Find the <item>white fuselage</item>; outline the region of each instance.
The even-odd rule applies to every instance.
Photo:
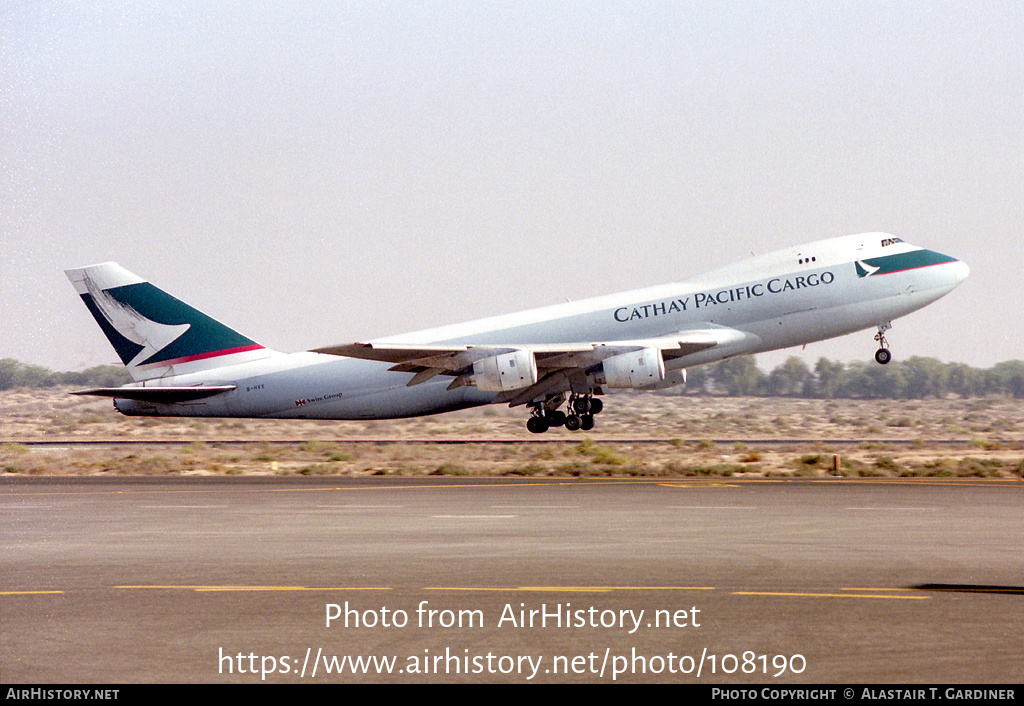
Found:
[[[874,327],[910,313],[944,296],[968,276],[966,264],[877,233],[830,239],[770,253],[678,282],[375,340],[371,344],[428,344],[509,345],[608,342],[654,338],[694,329],[725,327],[741,333],[727,343],[665,362],[670,370],[823,340]],[[117,400],[118,409],[129,414],[344,419],[391,418],[435,413],[494,402],[496,395],[467,385],[448,390],[452,378],[443,376],[408,387],[412,374],[392,371],[389,363],[307,352],[272,355],[260,360],[189,374],[163,377],[153,385],[235,384],[234,391],[194,402],[158,405]]]

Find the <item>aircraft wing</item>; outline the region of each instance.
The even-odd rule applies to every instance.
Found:
[[[650,348],[659,350],[664,360],[672,360],[715,347],[739,344],[751,335],[728,327],[710,327],[677,332],[654,338],[597,342],[541,343],[512,343],[505,345],[446,345],[387,343],[353,343],[314,349],[313,352],[392,363],[391,371],[415,373],[408,386],[419,384],[439,375],[456,376],[451,388],[464,384],[467,373],[476,361],[524,349],[533,353],[538,371],[538,382],[524,390],[513,390],[501,394],[513,404],[519,404],[518,400],[543,394],[576,373],[583,373],[610,357]]]
[[[447,345],[395,344],[353,343],[314,349],[312,352],[406,365],[412,363],[425,367],[440,367],[445,370],[457,371],[483,358],[525,348],[533,349],[532,346],[487,346]]]

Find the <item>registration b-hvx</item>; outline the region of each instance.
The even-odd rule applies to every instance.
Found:
[[[872,233],[834,238],[764,254],[683,281],[368,341],[293,353],[273,351],[186,304],[113,262],[65,271],[135,381],[123,387],[85,390],[75,393],[111,397],[117,410],[128,415],[337,419],[384,419],[424,415],[489,404],[524,406],[530,410],[527,427],[538,434],[558,425],[571,430],[590,429],[603,407],[601,397],[607,389],[659,389],[685,383],[687,368],[735,357],[806,344],[864,330],[877,329],[876,361],[884,365],[892,359],[884,335],[894,319],[914,312],[948,294],[969,276],[968,265],[952,257],[913,245],[889,234]]]

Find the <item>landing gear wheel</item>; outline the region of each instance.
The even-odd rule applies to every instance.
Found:
[[[581,430],[586,431],[593,429],[594,425],[594,417],[590,414],[586,414],[581,417]]]
[[[591,410],[591,400],[587,397],[577,397],[572,402],[572,410],[578,415],[583,415],[589,413]]]
[[[549,426],[554,427],[562,426],[565,424],[566,414],[559,410],[553,410],[548,412],[545,416],[548,422]]]
[[[878,332],[873,339],[878,342],[879,348],[875,354],[875,359],[878,364],[885,365],[891,361],[892,356],[887,346],[887,342],[885,336],[885,332],[891,328],[891,321],[883,324],[878,325]]]
[[[532,433],[536,433],[537,434],[546,432],[549,427],[548,421],[542,416],[534,416],[529,418],[526,425],[528,430]]]
[[[566,417],[564,425],[567,430],[572,431],[576,431],[580,429],[583,423],[581,417],[575,414],[573,414]]]
[[[603,409],[603,402],[599,399],[595,398],[591,398],[590,403],[590,414],[595,415],[600,413]]]

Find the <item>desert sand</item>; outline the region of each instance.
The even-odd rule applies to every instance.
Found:
[[[131,418],[116,413],[109,400],[71,396],[68,389],[6,391],[0,395],[0,473],[38,475],[502,475],[576,477],[754,477],[814,476],[943,478],[978,477],[1024,480],[1024,405],[1018,400],[1000,398],[903,401],[823,400],[673,396],[639,393],[609,394],[593,432],[571,432],[559,428],[537,436],[525,431],[526,409],[493,406],[428,417],[381,421],[339,421]]]

